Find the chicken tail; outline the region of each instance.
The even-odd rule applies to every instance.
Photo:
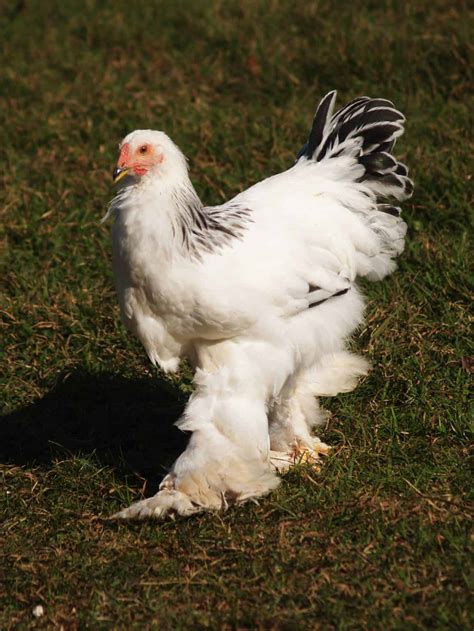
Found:
[[[363,175],[359,178],[375,195],[379,202],[394,200],[403,201],[413,194],[413,183],[408,177],[408,168],[396,160],[392,153],[396,139],[404,133],[405,116],[394,107],[393,103],[385,99],[373,99],[365,96],[356,98],[334,114],[333,113],[336,96],[336,91],[332,91],[323,98],[317,109],[307,143],[302,148],[298,154],[297,161],[303,159],[321,161],[343,156],[353,157],[364,169]],[[380,211],[398,215],[399,209],[382,203]]]

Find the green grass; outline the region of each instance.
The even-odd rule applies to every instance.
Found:
[[[0,628],[243,629],[472,629],[468,592],[470,516],[468,457],[468,389],[474,351],[469,341],[471,195],[470,144],[470,17],[466,6],[449,0],[320,2],[280,0],[229,2],[215,0],[144,2],[49,1],[4,3],[0,21],[3,48],[0,78],[4,121],[1,128],[4,257],[2,310],[3,316],[4,414],[0,426],[0,458],[3,463]],[[206,202],[218,202],[263,177],[287,167],[303,141],[318,97],[338,87],[340,103],[361,93],[390,98],[407,114],[407,132],[398,153],[411,166],[417,193],[403,208],[410,229],[399,272],[382,283],[364,286],[369,299],[366,325],[353,341],[373,363],[374,371],[355,392],[324,402],[334,416],[323,437],[336,448],[319,473],[303,467],[290,473],[270,498],[221,513],[172,522],[116,525],[100,519],[142,495],[155,492],[160,475],[182,446],[183,438],[173,426],[192,387],[188,370],[170,380],[152,370],[141,347],[120,325],[111,276],[109,226],[99,224],[111,194],[111,175],[118,141],[134,127],[164,128],[191,158],[192,177]],[[42,603],[46,615],[35,621],[32,608]]]

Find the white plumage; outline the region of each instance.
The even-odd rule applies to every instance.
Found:
[[[300,456],[312,460],[328,450],[310,431],[325,418],[315,398],[350,391],[369,368],[365,360],[345,350],[345,341],[362,321],[364,301],[355,284],[358,277],[380,280],[395,269],[394,257],[402,252],[406,228],[398,209],[386,201],[406,199],[414,190],[405,168],[390,155],[396,138],[402,134],[404,118],[389,101],[360,97],[333,115],[335,91],[325,96],[316,113],[309,139],[292,168],[252,186],[221,207],[203,207],[191,183],[183,154],[163,132],[140,129],[124,138],[114,178],[121,186],[107,213],[113,216],[113,265],[122,318],[126,326],[141,340],[151,361],[166,371],[174,371],[185,356],[195,368],[195,391],[178,426],[192,433],[187,449],[177,460],[155,496],[139,502],[117,514],[121,518],[163,517],[168,513],[189,514],[264,495],[278,485],[277,469],[286,469]]]

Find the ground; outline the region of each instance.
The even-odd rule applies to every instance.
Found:
[[[2,34],[0,151],[2,155],[4,269],[3,314],[4,415],[0,423],[3,533],[0,554],[0,628],[247,629],[472,629],[468,592],[470,518],[468,456],[468,387],[474,352],[469,345],[469,199],[472,194],[469,135],[470,106],[469,15],[464,3],[447,0],[318,2],[288,0],[227,2],[78,1],[35,3],[26,0],[6,3],[0,18]],[[221,513],[164,523],[114,524],[102,519],[132,501],[151,493],[186,439],[173,426],[192,387],[189,369],[170,379],[152,369],[138,343],[121,326],[111,278],[109,225],[99,223],[111,194],[111,176],[119,140],[134,127],[165,129],[189,156],[194,181],[205,202],[218,203],[251,183],[289,166],[306,135],[317,100],[333,87],[339,89],[339,103],[361,94],[391,98],[407,115],[407,133],[399,145],[399,156],[410,165],[417,193],[403,208],[410,229],[398,272],[380,284],[363,284],[368,298],[367,323],[354,338],[354,347],[372,361],[374,370],[354,393],[323,402],[334,415],[322,438],[335,447],[319,472],[304,465],[290,472],[270,498]],[[37,604],[44,608],[41,617],[32,615]]]

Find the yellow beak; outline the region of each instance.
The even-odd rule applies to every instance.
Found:
[[[112,175],[114,184],[118,182],[129,173],[129,169],[127,168],[116,167],[114,170]]]

